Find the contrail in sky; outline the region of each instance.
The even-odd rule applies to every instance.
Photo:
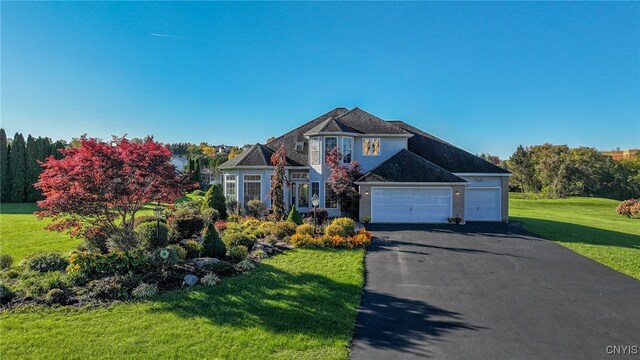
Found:
[[[150,33],[151,36],[161,37],[172,38],[184,38],[181,36],[177,36],[165,34],[155,33]]]

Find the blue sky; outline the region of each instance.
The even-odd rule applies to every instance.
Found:
[[[554,143],[610,149],[640,147],[640,3],[219,3],[73,3],[1,3],[1,123],[10,136],[18,132],[68,139],[84,133],[107,139],[112,133],[139,137],[150,133],[163,142],[201,142],[236,144],[263,142],[270,136],[278,135],[337,106],[361,108],[383,118],[403,120],[474,153],[489,152],[506,158],[518,144]]]

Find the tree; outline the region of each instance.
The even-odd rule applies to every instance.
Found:
[[[356,161],[351,161],[349,167],[345,167],[342,162],[343,156],[337,147],[332,149],[330,153],[326,157],[326,162],[330,171],[329,179],[331,188],[338,200],[342,211],[349,214],[352,218],[357,216],[356,212],[358,203],[360,196],[355,181],[362,176],[360,164]]]
[[[511,185],[523,192],[535,192],[539,191],[539,186],[537,182],[534,166],[531,160],[531,155],[527,148],[519,145],[507,162],[509,171],[513,172],[510,181]]]
[[[205,230],[203,241],[203,245],[202,254],[206,257],[224,258],[226,251],[226,247],[225,243],[221,240],[219,234],[215,228],[214,224],[209,224]]]
[[[481,153],[480,155],[476,155],[486,161],[498,166],[501,166],[503,162],[500,158],[499,156],[488,154],[490,153]]]
[[[231,159],[238,155],[239,151],[240,150],[236,147],[232,147],[228,155],[228,160],[232,160]]]
[[[22,202],[26,200],[25,194],[26,186],[26,168],[25,147],[25,143],[22,134],[16,133],[12,141],[9,161],[10,177],[10,189],[9,198],[11,202]]]
[[[0,195],[0,201],[5,202],[9,199],[10,188],[9,183],[10,176],[9,175],[9,147],[5,131],[4,129],[0,129]]]
[[[302,225],[303,221],[301,216],[296,207],[294,203],[291,208],[287,218],[287,221],[293,222],[297,225]]]
[[[59,160],[51,156],[43,163],[43,170],[36,185],[42,192],[45,198],[37,204],[44,210],[36,213],[39,217],[52,217],[52,222],[46,228],[57,231],[69,230],[73,236],[80,236],[102,232],[111,233],[132,232],[136,213],[145,206],[153,202],[172,203],[186,191],[195,187],[186,177],[178,173],[170,161],[171,155],[168,148],[150,138],[142,144],[135,144],[124,138],[114,137],[111,143],[81,136],[79,148],[63,149],[64,158]]]
[[[269,195],[271,199],[271,207],[273,211],[273,216],[276,221],[280,221],[285,217],[286,211],[284,197],[284,188],[286,180],[285,176],[286,156],[286,150],[283,144],[276,152],[274,152],[271,158],[271,162],[274,168]]]
[[[202,206],[202,210],[208,208],[212,208],[218,211],[222,219],[226,219],[228,215],[226,207],[226,200],[223,192],[222,185],[215,184],[209,188],[204,197]]]
[[[50,154],[52,156],[56,159],[59,160],[63,158],[64,156],[64,152],[60,150],[64,150],[66,148],[66,144],[63,140],[59,140],[57,141],[51,145],[51,149]]]
[[[40,171],[40,165],[37,158],[36,139],[29,135],[28,134],[25,151],[25,201],[31,202],[36,201],[39,193],[33,186],[37,181]]]

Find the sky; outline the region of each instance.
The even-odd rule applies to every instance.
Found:
[[[550,143],[595,147],[602,150],[640,147],[640,2],[521,2],[335,3],[87,2],[1,2],[0,123],[10,137],[16,132],[69,140],[82,134],[106,139],[113,135],[144,136],[151,133],[159,141],[242,145],[259,142],[284,133],[336,107],[359,107],[385,120],[400,119],[474,153],[486,152],[507,158],[518,145]]]

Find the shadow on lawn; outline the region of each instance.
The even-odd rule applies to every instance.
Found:
[[[521,217],[511,217],[510,219],[524,224],[526,230],[539,236],[552,240],[570,243],[581,243],[594,245],[615,246],[636,249],[640,249],[640,235],[636,235],[632,234],[601,229],[593,227],[582,225],[542,219]]]

